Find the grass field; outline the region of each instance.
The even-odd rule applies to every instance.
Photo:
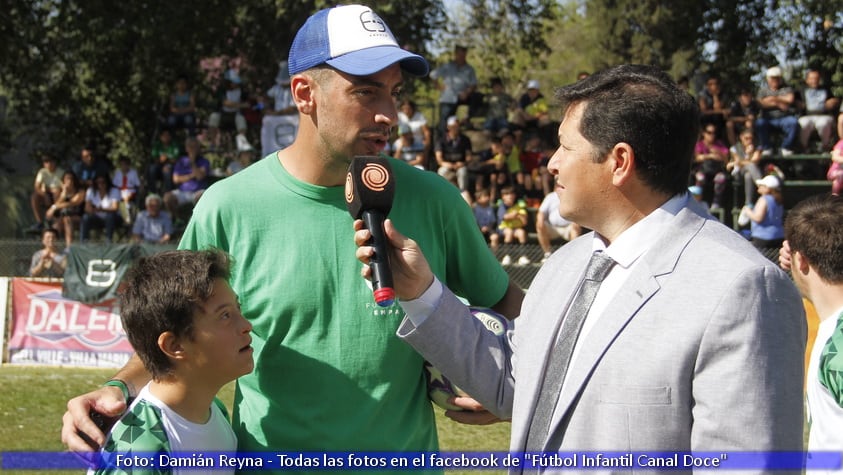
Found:
[[[0,451],[60,451],[65,450],[60,440],[61,420],[68,399],[98,386],[115,372],[111,368],[107,370],[0,365],[0,439]],[[504,451],[508,448],[510,424],[506,423],[480,427],[457,424],[444,417],[441,410],[437,409],[437,421],[442,451]],[[219,397],[230,406],[233,397],[233,383],[224,388]],[[17,475],[34,475],[34,471],[5,471],[4,474]],[[477,474],[477,471],[455,471],[446,472],[452,474]],[[78,473],[70,471],[53,471],[49,474]],[[505,472],[482,471],[485,475]]]

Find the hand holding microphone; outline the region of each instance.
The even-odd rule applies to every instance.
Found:
[[[345,197],[349,213],[356,219],[362,219],[366,227],[371,233],[372,237],[369,243],[374,249],[374,253],[369,262],[372,272],[372,280],[374,299],[379,306],[386,307],[394,304],[395,296],[392,274],[389,262],[389,244],[384,232],[384,222],[391,209],[394,196],[395,185],[391,167],[387,158],[372,156],[358,156],[353,158],[348,171],[345,188]]]

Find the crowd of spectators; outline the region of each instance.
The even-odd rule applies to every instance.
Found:
[[[36,234],[50,227],[69,248],[75,239],[90,240],[93,230],[102,228],[100,238],[109,243],[116,239],[165,243],[177,235],[190,217],[190,211],[212,181],[231,175],[250,165],[257,157],[249,129],[261,120],[257,116],[295,113],[289,92],[290,77],[286,61],[280,62],[277,76],[265,95],[259,87],[248,88],[235,67],[223,73],[216,110],[206,111],[207,121],[203,123],[195,94],[184,76],[177,77],[149,157],[138,161],[126,156],[112,157],[92,146],[84,146],[65,172],[56,157],[44,153],[31,196],[31,207],[35,223],[29,231]],[[512,97],[501,78],[492,78],[485,87],[478,82],[473,68],[466,60],[467,47],[456,46],[452,60],[433,70],[429,78],[439,86],[438,125],[433,128],[412,97],[403,97],[398,103],[398,121],[386,152],[418,168],[429,170],[452,182],[470,205],[495,211],[480,213],[496,222],[479,223],[495,249],[500,239],[507,241],[497,210],[504,205],[504,188],[527,209],[537,210],[553,191],[553,180],[545,167],[557,146],[556,132],[559,124],[538,80],[526,80],[522,94]],[[784,81],[781,67],[766,69],[764,83],[758,89],[725,87],[716,73],[707,75],[703,86],[695,95],[701,111],[701,133],[696,149],[696,160],[689,181],[713,210],[726,207],[728,187],[742,187],[743,203],[728,203],[735,207],[754,204],[759,195],[756,183],[765,175],[771,159],[801,153],[826,153],[836,149],[827,176],[838,192],[843,186],[843,141],[835,142],[843,133],[840,100],[830,93],[819,70],[809,69],[797,88]],[[563,224],[533,211],[529,228],[536,231],[545,254],[550,250],[549,239],[570,239],[578,234]],[[211,161],[222,146],[232,149],[224,164]],[[524,262],[519,252],[506,250],[503,255]],[[468,114],[458,114],[459,105],[468,106]],[[508,240],[520,240],[514,231]],[[578,80],[588,76],[585,72],[578,74]],[[143,165],[142,172],[132,164]]]

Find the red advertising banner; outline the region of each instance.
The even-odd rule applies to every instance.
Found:
[[[11,333],[8,343],[9,362],[13,364],[33,364],[102,367],[123,367],[133,352],[123,330],[115,298],[94,304],[86,304],[62,297],[62,283],[35,282],[15,277],[12,281],[12,300]]]

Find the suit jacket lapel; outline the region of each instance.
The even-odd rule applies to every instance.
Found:
[[[704,224],[704,219],[692,209],[686,207],[679,212],[662,238],[652,246],[651,250],[641,257],[642,261],[637,263],[635,269],[600,317],[598,321],[581,343],[577,358],[569,368],[551,425],[547,449],[556,450],[560,447],[565,428],[561,424],[565,417],[605,353],[619,334],[650,298],[661,289],[656,276],[672,273],[683,250]]]

